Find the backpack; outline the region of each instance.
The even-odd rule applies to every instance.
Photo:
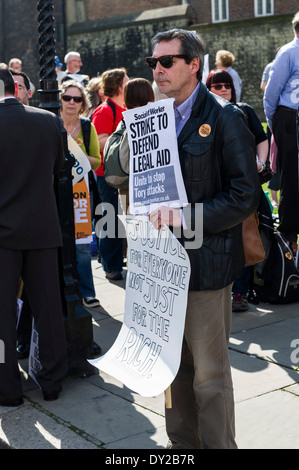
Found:
[[[121,120],[114,133],[109,136],[106,142],[103,153],[104,173],[105,180],[109,186],[119,189],[128,189],[129,185],[129,149],[127,132],[124,120]]]
[[[97,106],[94,110],[94,111],[92,111],[88,117],[88,118],[92,123],[92,119],[94,112],[97,109],[103,104],[107,104],[111,109],[113,113],[113,124],[115,124],[116,118],[116,109],[115,104],[111,101],[105,100],[107,101],[102,102],[100,101]]]
[[[116,117],[116,110],[114,102],[106,100],[103,104],[107,104],[111,109],[113,113],[113,122],[115,125]]]
[[[83,140],[87,155],[89,154],[90,132],[91,134],[91,120],[88,118],[86,118],[80,117],[81,124],[83,137]]]
[[[272,244],[267,261],[262,271],[261,276],[264,284],[258,287],[259,301],[267,302],[273,304],[285,304],[299,301],[299,269],[297,268],[296,261],[290,248],[289,243],[285,236],[279,232],[274,232],[273,235]]]

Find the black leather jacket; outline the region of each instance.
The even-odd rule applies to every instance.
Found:
[[[233,282],[240,274],[244,264],[244,257],[242,239],[242,221],[250,215],[257,208],[260,198],[260,186],[256,164],[256,157],[254,137],[248,129],[243,113],[235,106],[209,92],[205,85],[201,84],[197,98],[193,106],[191,115],[178,138],[178,143],[181,167],[189,204],[185,211],[188,229],[195,230],[201,220],[201,210],[203,214],[203,243],[200,248],[192,247],[190,240],[190,232],[184,234],[180,240],[187,250],[191,264],[191,274],[189,290],[213,290],[222,288]]]

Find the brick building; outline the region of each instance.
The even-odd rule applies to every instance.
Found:
[[[214,67],[215,56],[217,49],[229,49],[236,57],[235,67],[243,81],[242,99],[252,105],[263,120],[262,93],[259,88],[262,72],[265,65],[272,60],[277,47],[293,39],[291,20],[294,14],[299,8],[298,0],[137,0],[70,0],[53,0],[56,34],[56,49],[61,61],[68,50],[78,50],[83,60],[82,72],[92,77],[108,68],[119,66],[126,67],[130,76],[143,76],[151,80],[152,75],[143,58],[150,53],[150,40],[155,33],[166,28],[179,27],[197,30],[204,41],[209,58],[210,69]],[[29,75],[35,86],[39,87],[39,60],[37,0],[0,0],[0,61],[8,62],[11,57],[20,57],[23,61],[23,68]]]
[[[252,18],[256,16],[278,15],[287,14],[294,12],[298,9],[298,2],[294,0],[289,1],[285,0],[184,0],[140,0],[137,2],[134,0],[112,0],[108,1],[90,0],[74,0],[68,3],[73,11],[77,10],[81,16],[81,21],[91,21],[124,15],[124,13],[128,14],[139,13],[143,11],[190,4],[195,13],[195,20],[196,24],[203,24],[215,22],[243,20]]]
[[[147,68],[143,58],[150,53],[150,39],[158,30],[174,27],[180,27],[197,30],[204,41],[209,58],[210,69],[214,68],[215,56],[217,49],[229,49],[236,57],[235,67],[243,80],[242,99],[253,106],[261,119],[264,120],[262,100],[263,95],[260,89],[261,76],[265,65],[272,60],[277,48],[293,39],[291,19],[299,7],[298,0],[141,0],[137,2],[132,0],[67,0],[68,49],[80,50],[84,64],[84,72],[93,76],[110,67],[125,66],[131,76],[139,75],[151,79],[151,71]]]

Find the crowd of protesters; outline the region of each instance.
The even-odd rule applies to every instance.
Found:
[[[76,265],[82,303],[87,309],[100,307],[93,280],[90,244],[93,238],[96,202],[101,204],[103,216],[109,205],[114,207],[116,221],[119,208],[119,191],[105,182],[103,150],[108,139],[122,120],[124,110],[145,104],[133,95],[138,86],[144,87],[148,101],[155,100],[154,87],[164,98],[174,98],[174,113],[182,175],[191,212],[191,227],[195,224],[198,203],[203,204],[203,243],[200,248],[188,249],[191,271],[180,369],[171,387],[173,406],[166,410],[166,427],[169,440],[167,448],[236,448],[234,424],[234,401],[228,349],[232,311],[241,312],[248,309],[250,285],[250,268],[245,268],[242,240],[242,221],[255,211],[259,213],[265,210],[265,196],[259,177],[270,155],[270,142],[276,140],[276,172],[279,176],[280,199],[272,202],[278,206],[279,223],[278,230],[286,236],[291,250],[296,256],[299,227],[298,150],[296,119],[299,101],[299,11],[292,20],[294,40],[280,48],[269,68],[269,76],[262,78],[267,135],[251,104],[242,102],[242,81],[234,67],[235,56],[229,51],[218,49],[214,66],[204,83],[202,79],[205,51],[201,38],[193,32],[177,29],[157,33],[152,41],[152,56],[145,58],[153,73],[153,84],[142,78],[130,79],[128,69],[118,66],[92,78],[80,72],[83,65],[80,53],[71,50],[64,58],[65,71],[61,71],[62,64],[56,56],[57,77],[61,91],[61,119],[53,114],[29,105],[35,90],[19,59],[13,57],[8,64],[0,64],[0,78],[4,84],[4,94],[0,96],[2,117],[0,128],[2,147],[0,184],[5,196],[0,203],[0,248],[2,280],[0,287],[1,309],[5,305],[6,313],[0,315],[1,333],[8,347],[6,364],[0,364],[0,406],[19,406],[22,402],[22,388],[16,361],[29,355],[32,315],[40,336],[40,359],[42,367],[37,377],[46,401],[58,399],[67,365],[60,301],[57,251],[62,243],[52,181],[53,174],[59,172],[63,165],[61,129],[66,129],[68,142],[75,141],[87,157],[91,170],[73,186]],[[98,259],[108,280],[117,282],[123,279],[126,253],[123,240],[116,231],[114,238],[102,237],[100,231],[96,236]],[[149,212],[148,218],[158,231],[164,224],[178,228],[186,223],[182,210],[164,206]],[[76,214],[78,193],[88,195],[81,207],[87,208],[88,227],[83,228]],[[22,297],[24,305],[17,332],[14,325],[17,295]],[[220,176],[216,174],[215,161],[221,172]],[[33,175],[38,184],[29,184]],[[21,146],[22,137],[28,143]],[[184,247],[184,235],[179,240]]]

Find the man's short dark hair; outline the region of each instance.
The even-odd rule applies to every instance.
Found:
[[[30,80],[28,76],[25,72],[21,71],[13,70],[15,69],[10,69],[11,74],[17,76],[22,76],[24,80],[25,88],[26,86],[27,92],[30,88]]]
[[[12,75],[6,64],[0,64],[0,80],[4,85],[4,93],[8,95],[15,95],[15,83]]]
[[[127,109],[133,109],[133,108],[146,105],[149,102],[155,102],[155,97],[153,89],[151,83],[147,80],[143,78],[138,77],[130,80],[125,84],[124,89],[124,100]]]
[[[193,58],[200,58],[200,64],[199,69],[197,73],[197,77],[199,81],[202,79],[202,75],[204,63],[204,44],[202,40],[195,31],[189,31],[175,28],[175,29],[165,31],[157,33],[152,40],[152,49],[153,51],[157,44],[163,41],[167,42],[171,41],[175,39],[179,39],[181,43],[180,51],[179,53],[187,56],[186,62],[190,63]]]

